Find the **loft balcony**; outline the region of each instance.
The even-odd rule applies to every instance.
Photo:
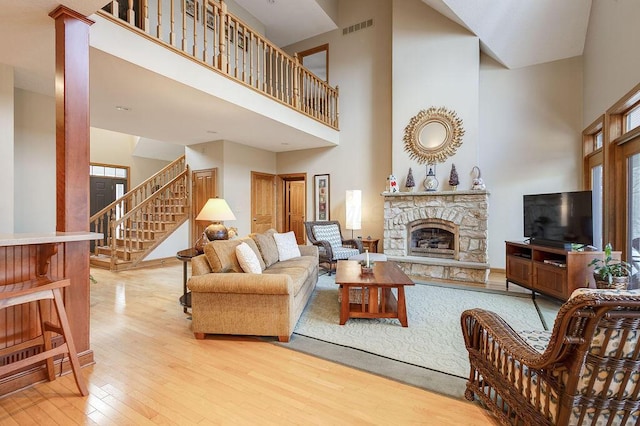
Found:
[[[144,0],[111,1],[91,18],[96,21],[91,30],[91,92],[92,126],[185,145],[224,139],[276,152],[300,149],[335,146],[339,141],[338,89],[332,87],[301,65],[298,59],[287,54],[227,10],[225,3],[212,1],[166,0],[160,2]]]

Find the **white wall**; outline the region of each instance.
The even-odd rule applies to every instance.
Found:
[[[631,0],[594,0],[592,4],[588,29],[583,56],[584,70],[584,101],[583,128],[585,128],[640,82],[640,56],[638,48],[640,44],[640,28],[637,21],[640,16],[640,2]]]
[[[55,118],[55,98],[22,90],[15,89],[15,135],[14,148],[15,152],[14,163],[14,232],[18,233],[27,232],[52,232],[56,230],[56,161]]]
[[[7,65],[0,64],[0,180],[4,189],[3,194],[3,200],[0,204],[0,233],[14,233],[14,103],[14,73],[13,68]]]
[[[271,152],[228,141],[215,141],[186,147],[186,159],[191,171],[214,168],[218,169],[217,174],[218,196],[226,200],[237,220],[224,222],[227,227],[237,227],[239,236],[244,236],[250,233],[252,221],[251,212],[251,171],[273,174],[276,174],[276,154]]]
[[[92,127],[90,130],[90,162],[130,167],[130,182],[131,186],[128,190],[132,189],[154,174],[159,171],[171,162],[167,161],[134,156],[134,153],[138,137],[102,129]]]
[[[382,238],[383,222],[383,198],[380,194],[385,188],[386,177],[391,173],[391,52],[391,3],[386,0],[350,0],[339,2],[339,29],[288,47],[287,52],[300,51],[329,42],[330,84],[340,86],[340,145],[336,147],[281,153],[277,156],[277,173],[291,173],[306,172],[308,177],[307,220],[314,220],[313,175],[330,173],[330,218],[345,223],[345,192],[349,189],[362,189],[362,230],[354,234]],[[341,28],[373,18],[373,26],[343,36]]]
[[[581,58],[575,58],[517,69],[506,69],[488,56],[482,55],[480,70],[480,146],[479,159],[485,183],[490,191],[489,204],[489,257],[492,268],[505,268],[505,240],[523,240],[522,198],[524,194],[581,190],[581,157],[582,71]]]
[[[393,78],[391,83],[393,103],[393,132],[392,136],[393,152],[392,170],[403,191],[409,167],[412,168],[417,190],[423,190],[423,182],[427,173],[426,167],[411,159],[404,147],[404,131],[413,116],[430,107],[444,107],[454,112],[463,121],[464,135],[455,155],[435,168],[436,177],[440,183],[438,190],[449,190],[448,179],[452,164],[456,165],[459,176],[461,189],[470,189],[472,176],[468,175],[474,165],[478,165],[478,150],[479,42],[478,38],[418,0],[393,0],[393,54],[392,58]]]

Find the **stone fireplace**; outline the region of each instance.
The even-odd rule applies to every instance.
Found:
[[[385,200],[384,252],[390,260],[395,261],[408,275],[420,278],[486,283],[489,271],[488,256],[488,234],[487,230],[488,218],[488,191],[446,191],[411,193],[383,193]]]

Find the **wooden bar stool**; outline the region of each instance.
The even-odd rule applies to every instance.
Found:
[[[58,355],[68,353],[73,374],[80,393],[84,396],[88,395],[88,390],[81,372],[79,362],[62,297],[61,289],[70,285],[70,279],[52,281],[46,278],[41,278],[28,281],[0,286],[0,309],[16,305],[37,301],[42,334],[34,338],[0,350],[0,357],[37,346],[43,346],[44,350],[34,355],[0,366],[0,376],[11,373],[23,368],[46,360],[47,377],[49,381],[53,381],[55,377],[53,358]],[[46,299],[52,299],[55,306],[60,326],[45,320],[45,313],[49,311]],[[62,335],[65,343],[52,348],[51,336],[52,332]]]

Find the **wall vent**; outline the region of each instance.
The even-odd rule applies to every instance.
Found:
[[[368,20],[343,28],[343,35],[346,35],[353,32],[370,27],[373,25],[373,19],[368,19]]]

